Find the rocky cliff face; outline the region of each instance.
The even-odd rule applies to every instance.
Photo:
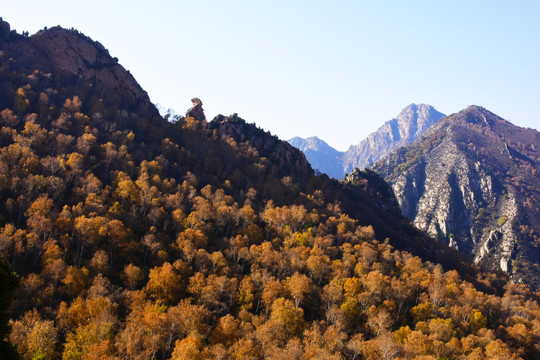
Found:
[[[343,153],[335,149],[322,140],[317,137],[309,137],[305,139],[299,137],[295,137],[288,140],[288,143],[302,151],[313,168],[328,175],[337,179],[342,179],[344,175],[342,160]]]
[[[442,119],[412,145],[398,149],[374,165],[374,169],[390,182],[403,213],[413,221],[415,225],[463,252],[473,254],[475,262],[507,272],[517,281],[523,281],[538,287],[540,283],[540,272],[538,268],[540,253],[538,207],[540,203],[539,185],[540,133],[534,130],[517,127],[481,107],[472,106],[460,112]]]
[[[362,169],[372,164],[395,148],[407,145],[411,143],[422,134],[431,126],[444,116],[430,105],[420,104],[411,104],[402,110],[400,114],[395,118],[387,122],[376,131],[372,133],[358,144],[350,147],[345,153],[343,157],[344,172],[350,173],[354,168],[358,168]]]

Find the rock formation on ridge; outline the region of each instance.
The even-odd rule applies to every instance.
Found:
[[[192,117],[197,120],[200,121],[206,120],[206,119],[203,108],[202,107],[202,101],[198,98],[194,98],[190,100],[193,102],[193,106],[186,112],[186,117]]]

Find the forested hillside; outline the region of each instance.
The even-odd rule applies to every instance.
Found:
[[[0,25],[0,204],[0,254],[20,277],[6,337],[24,359],[357,359],[531,359],[540,357],[540,309],[537,295],[523,285],[508,283],[502,274],[480,272],[452,251],[411,226],[401,215],[389,187],[380,177],[368,170],[343,183],[316,175],[298,150],[235,115],[218,117],[210,122],[190,116],[163,120],[138,84],[101,45],[76,32],[55,28],[27,37],[10,32],[7,23]]]

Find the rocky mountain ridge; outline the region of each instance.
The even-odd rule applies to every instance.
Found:
[[[62,73],[64,85],[86,84],[103,99],[113,102],[121,98],[123,103],[123,108],[153,116],[159,113],[151,103],[148,95],[129,72],[119,64],[117,58],[113,58],[102,44],[89,38],[76,30],[68,30],[57,26],[38,32],[30,37],[22,36],[11,30],[9,23],[2,21],[0,37],[4,39],[3,49],[16,56],[24,55],[26,63],[40,63],[40,71]],[[24,39],[28,41],[20,41]]]
[[[540,155],[537,150],[540,145],[540,134],[537,130],[520,128],[481,107],[472,106],[460,112],[443,118],[424,135],[411,145],[397,149],[374,165],[374,169],[390,182],[404,215],[410,218],[415,225],[463,252],[473,254],[475,262],[493,269],[498,268],[510,274],[514,279],[538,286],[540,279],[538,266],[540,255],[538,235],[540,228],[538,213],[540,178],[538,174]]]
[[[238,144],[242,144],[249,147],[250,152],[254,152],[268,160],[267,166],[268,166],[271,174],[280,178],[287,176],[291,176],[294,181],[306,182],[313,172],[312,168],[304,155],[288,143],[280,140],[275,136],[246,122],[236,114],[229,116],[218,115],[212,121],[208,123],[210,130],[216,130],[220,137],[226,139],[232,139]]]
[[[388,121],[374,132],[370,134],[363,140],[359,144],[350,146],[343,156],[343,164],[344,170],[347,174],[356,168],[362,169],[369,166],[387,154],[395,148],[407,145],[411,143],[422,134],[431,126],[444,116],[430,105],[422,104],[410,104],[402,110],[397,117]]]

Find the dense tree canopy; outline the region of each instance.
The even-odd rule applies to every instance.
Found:
[[[10,317],[9,311],[18,283],[18,278],[11,270],[8,264],[5,263],[2,256],[0,256],[0,359],[16,359],[17,357],[15,352],[13,346],[6,341],[5,340],[10,330],[8,324]]]

